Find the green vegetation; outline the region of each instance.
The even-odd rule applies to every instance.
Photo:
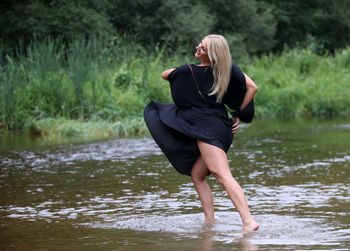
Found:
[[[29,121],[25,126],[25,130],[28,131],[31,136],[44,136],[50,138],[64,137],[95,138],[118,137],[136,136],[145,135],[148,131],[146,125],[141,117],[139,118],[128,118],[119,121],[113,122],[101,120],[97,121],[81,121],[62,118],[47,118],[35,121],[33,120]]]
[[[116,38],[106,42],[102,40],[92,39],[87,42],[83,39],[76,40],[64,48],[60,40],[48,40],[42,43],[34,43],[23,53],[14,57],[7,55],[4,61],[6,62],[0,70],[0,95],[1,99],[0,114],[1,128],[9,130],[24,128],[28,121],[62,117],[68,119],[97,121],[102,120],[112,122],[133,118],[142,118],[142,110],[145,103],[151,99],[155,99],[165,102],[170,101],[168,85],[161,83],[160,73],[167,64],[176,65],[170,60],[165,63],[162,50],[149,54],[140,45]]]
[[[165,46],[171,50],[176,50],[180,47],[186,51],[205,34],[212,33],[220,33],[227,37],[231,46],[237,48],[234,52],[235,58],[246,53],[252,55],[270,52],[279,52],[283,51],[284,46],[305,48],[311,46],[319,53],[344,48],[350,43],[350,2],[346,0],[208,0],[191,1],[181,0],[86,0],[82,1],[60,0],[46,0],[24,1],[2,0],[0,6],[0,40],[5,46],[6,51],[14,50],[21,40],[25,48],[34,38],[40,41],[44,40],[49,36],[55,38],[62,37],[64,42],[71,41],[81,36],[88,38],[96,36],[101,37],[109,37],[117,35],[131,35],[138,38],[141,44],[149,49],[156,45]]]
[[[195,63],[194,58],[183,56],[169,55],[159,48],[155,48],[151,53],[136,42],[115,37],[109,40],[103,39],[78,39],[65,46],[59,39],[33,43],[24,51],[14,56],[8,55],[0,60],[4,62],[0,69],[0,127],[2,131],[25,129],[33,134],[46,135],[51,133],[66,136],[77,136],[86,134],[108,136],[140,135],[147,131],[142,119],[144,106],[152,99],[162,102],[171,102],[171,98],[168,83],[160,78],[162,70],[190,62]],[[256,113],[257,117],[276,116],[310,116],[350,115],[350,47],[336,52],[332,55],[321,56],[307,49],[289,49],[279,55],[270,54],[250,59],[246,58],[236,63],[255,80],[260,89],[256,98]]]
[[[350,114],[350,46],[346,49],[335,52],[334,56],[330,55],[321,56],[314,53],[309,50],[303,50],[295,49],[286,51],[279,55],[263,56],[259,58],[255,58],[251,64],[243,66],[243,70],[247,72],[257,82],[259,89],[256,99],[257,116],[276,116],[280,117],[311,116],[331,116],[338,115],[342,116]]]
[[[24,129],[35,135],[54,134],[64,136],[94,135],[98,137],[105,135],[112,136],[139,135],[147,131],[142,119],[144,106],[152,99],[162,102],[172,102],[168,85],[159,75],[165,69],[194,61],[193,55],[194,47],[203,36],[212,33],[224,34],[229,44],[234,61],[258,83],[259,90],[256,100],[256,116],[261,117],[276,116],[283,117],[348,115],[350,107],[350,72],[350,20],[348,16],[350,5],[349,0],[205,0],[195,1],[173,0],[86,0],[82,1],[54,0],[18,1],[2,0],[0,6],[0,132]]]

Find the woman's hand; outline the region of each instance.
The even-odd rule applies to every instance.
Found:
[[[234,134],[238,128],[240,123],[240,119],[237,117],[232,117],[232,123],[233,121],[232,130],[232,134]]]

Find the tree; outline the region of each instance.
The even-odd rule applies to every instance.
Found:
[[[227,35],[227,39],[231,42],[231,48],[238,50],[245,50],[250,54],[257,54],[268,51],[275,45],[274,37],[276,28],[276,22],[272,13],[272,6],[263,2],[258,2],[254,0],[202,0],[203,3],[215,14],[216,20],[213,32],[222,33]]]
[[[114,28],[100,6],[96,6],[93,1],[50,1],[46,0],[28,1],[16,1],[6,0],[1,2],[0,9],[0,39],[6,44],[11,47],[17,46],[19,40],[23,40],[24,44],[28,44],[35,36],[38,41],[49,36],[54,38],[61,37],[67,40],[83,36],[87,37],[94,36],[106,36],[112,32]]]
[[[137,36],[143,44],[166,44],[174,49],[180,46],[191,46],[210,31],[213,26],[214,16],[210,14],[209,10],[199,2],[195,3],[181,0],[175,0],[171,1],[165,0],[136,0],[132,1],[126,0],[111,0],[111,7],[108,12],[112,22],[119,32],[133,34]]]
[[[262,0],[268,2],[274,6],[273,12],[278,24],[275,38],[277,42],[274,50],[283,50],[284,45],[291,47],[299,46],[304,47],[311,47],[318,52],[322,53],[325,49],[332,51],[336,48],[342,48],[349,44],[350,40],[350,2],[347,0],[335,0],[331,1],[325,0],[296,0],[292,1],[286,0]]]

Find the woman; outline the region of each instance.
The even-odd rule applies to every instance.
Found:
[[[214,222],[214,210],[213,197],[209,186],[205,179],[209,174],[213,174],[224,187],[242,219],[243,230],[248,231],[258,230],[259,226],[251,215],[243,190],[233,177],[230,170],[226,154],[233,140],[233,135],[238,128],[240,121],[240,112],[252,101],[257,90],[256,84],[236,66],[232,63],[228,45],[224,37],[219,35],[207,35],[196,48],[195,57],[202,62],[198,65],[184,65],[167,70],[162,73],[162,78],[169,81],[174,104],[162,104],[152,101],[145,109],[144,113],[145,121],[153,137],[177,171],[183,174],[190,175],[200,199],[205,216],[206,222],[210,223]],[[225,105],[235,111],[235,117],[229,118]]]

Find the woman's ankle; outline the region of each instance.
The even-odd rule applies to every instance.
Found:
[[[243,230],[246,231],[257,231],[259,228],[259,224],[253,219],[248,222],[245,222],[243,225]]]

